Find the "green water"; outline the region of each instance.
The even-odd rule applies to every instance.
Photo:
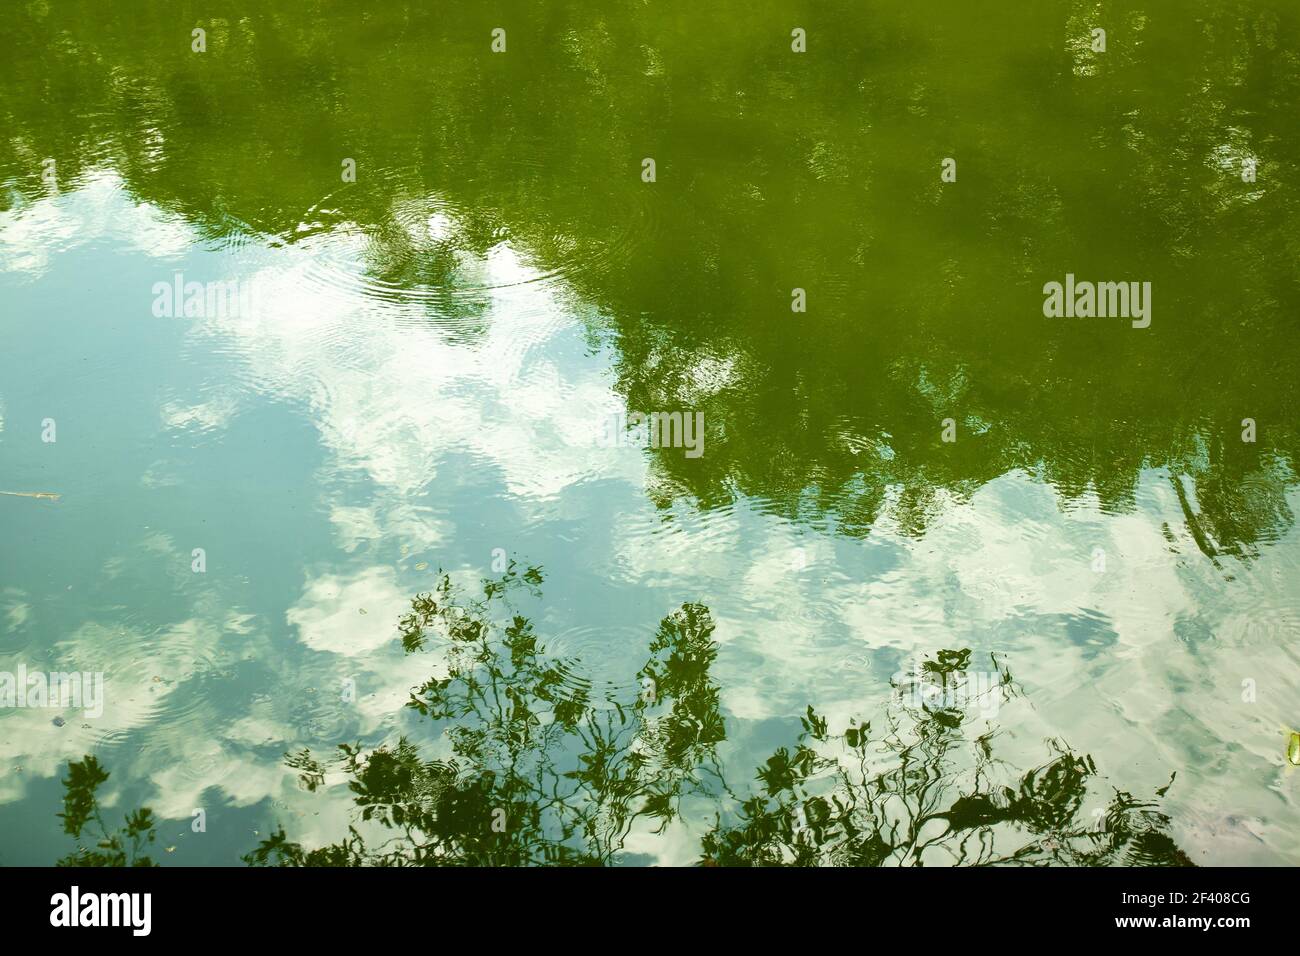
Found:
[[[109,772],[107,817],[147,804],[159,820],[153,856],[167,864],[235,864],[278,828],[305,851],[339,842],[369,802],[418,808],[429,858],[489,862],[965,862],[1022,855],[1032,862],[1300,863],[1300,777],[1287,761],[1288,732],[1300,728],[1300,539],[1297,532],[1300,9],[1288,2],[898,3],[275,3],[198,3],[16,2],[5,11],[0,50],[0,491],[58,493],[59,501],[0,495],[0,670],[103,672],[104,710],[0,706],[0,864],[49,864],[77,847],[58,820],[68,762],[92,753]],[[1149,319],[1044,316],[1045,283],[1150,282]],[[702,412],[702,453],[601,439],[620,414]],[[921,707],[904,676],[927,661],[936,680],[991,679],[980,697]],[[176,283],[239,283],[239,307],[165,302]],[[518,561],[503,593],[481,587]],[[456,596],[432,599],[443,569]]]

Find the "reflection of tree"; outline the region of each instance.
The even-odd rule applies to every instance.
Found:
[[[703,605],[687,604],[662,620],[640,672],[641,692],[597,691],[578,675],[581,662],[548,657],[529,620],[516,612],[509,595],[541,585],[540,569],[511,566],[502,579],[485,581],[483,599],[469,599],[444,575],[433,592],[417,595],[400,626],[406,652],[440,651],[440,671],[412,691],[408,706],[431,720],[440,732],[440,751],[432,757],[407,738],[371,749],[344,743],[336,760],[320,761],[307,750],[285,757],[307,791],[317,791],[335,771],[345,776],[359,818],[337,842],[311,849],[290,840],[282,827],[243,858],[251,865],[312,866],[417,865],[602,865],[617,862],[638,819],[660,834],[680,815],[683,798],[708,801],[718,808],[718,823],[701,838],[703,865],[1193,865],[1167,834],[1169,820],[1154,803],[1117,791],[1089,816],[1084,807],[1099,778],[1094,760],[1056,743],[1046,763],[1020,774],[993,755],[994,729],[970,738],[965,715],[950,696],[917,698],[902,684],[883,717],[883,734],[856,722],[837,735],[810,706],[795,745],[776,749],[757,773],[758,790],[742,801],[723,778],[715,748],[726,739],[717,686],[709,674],[716,655],[711,616]],[[105,833],[98,852],[81,850],[63,862],[99,866],[152,865],[138,850],[154,836],[149,809],[132,814],[122,835],[107,834],[94,793],[107,778],[92,756],[69,766],[64,827],[76,837],[92,818]],[[970,664],[970,650],[942,650],[923,667],[926,679],[946,689],[958,686]],[[980,693],[1010,699],[1013,677],[1005,668]]]
[[[701,837],[703,865],[888,865],[949,864],[1191,865],[1167,834],[1168,820],[1155,805],[1117,791],[1091,822],[1083,809],[1098,774],[1093,760],[1058,745],[1046,763],[1018,776],[993,755],[994,730],[968,739],[965,716],[950,696],[907,703],[908,686],[885,712],[883,735],[857,722],[835,735],[810,706],[795,746],[778,748],[758,771],[759,790],[741,801],[723,779],[715,749],[725,738],[718,688],[709,675],[716,653],[709,611],[690,603],[662,620],[640,672],[641,692],[597,691],[578,676],[580,662],[548,658],[529,620],[516,612],[509,595],[541,585],[540,569],[512,566],[500,580],[485,581],[483,599],[469,599],[444,575],[433,592],[417,595],[400,625],[406,652],[437,651],[443,660],[438,673],[413,690],[408,706],[431,720],[440,732],[440,751],[432,757],[406,738],[370,750],[348,743],[328,766],[305,750],[285,758],[307,790],[319,790],[333,771],[345,775],[359,818],[338,841],[312,850],[290,840],[282,827],[243,858],[252,865],[602,865],[617,861],[638,819],[660,834],[680,815],[683,798],[697,798],[718,807],[719,823]],[[93,789],[107,777],[90,758],[70,769],[66,818],[80,826],[97,813]],[[943,650],[924,665],[925,678],[945,689],[958,686],[970,664],[970,650]],[[1011,696],[1012,674],[1002,668],[980,694]],[[116,841],[107,854],[79,857],[88,865],[126,865]],[[148,810],[131,817],[130,835],[152,832]],[[724,825],[722,820],[736,803],[739,819]]]
[[[1093,759],[1059,747],[1048,762],[1016,777],[992,753],[993,731],[968,741],[961,709],[921,705],[890,709],[883,734],[873,736],[871,724],[851,724],[842,734],[833,734],[811,707],[803,721],[804,730],[793,751],[779,747],[757,774],[763,790],[744,803],[736,824],[716,827],[702,839],[703,861],[709,865],[1073,865],[1193,865],[1167,834],[1168,819],[1153,802],[1142,802],[1118,790],[1092,820],[1084,814],[1084,803],[1097,772]],[[970,652],[945,651],[927,665],[944,682],[966,666]],[[1004,682],[987,693],[1003,694],[1011,683],[1010,673],[1003,671]]]
[[[578,663],[547,658],[529,620],[509,610],[508,593],[541,584],[540,569],[530,567],[520,575],[513,565],[499,581],[485,581],[483,600],[466,600],[444,575],[434,592],[418,595],[400,625],[404,647],[413,654],[432,644],[446,653],[445,671],[414,690],[408,705],[440,726],[449,752],[429,761],[408,740],[370,751],[344,744],[338,766],[347,774],[362,821],[378,824],[397,835],[374,846],[356,828],[336,844],[308,852],[278,832],[245,858],[250,862],[302,865],[448,865],[603,864],[613,860],[637,818],[648,818],[660,832],[677,816],[681,797],[701,790],[701,772],[717,775],[714,748],[724,737],[717,690],[708,673],[715,654],[710,616],[703,606],[687,604],[663,620],[640,674],[644,690],[632,700],[602,699],[584,682],[571,680]],[[322,782],[328,769],[303,752],[289,759],[310,789]]]
[[[157,865],[141,851],[155,839],[156,823],[149,808],[141,808],[127,815],[124,827],[111,832],[104,821],[97,796],[98,788],[109,779],[109,773],[102,768],[94,756],[85,756],[82,761],[70,761],[68,777],[63,781],[65,790],[64,811],[60,816],[64,825],[64,832],[81,841],[92,822],[99,835],[94,848],[79,846],[77,851],[61,859],[57,865],[75,867],[151,867]]]
[[[188,51],[193,13],[163,8],[148,16],[86,3],[34,4],[12,11],[0,43],[1,167],[13,182],[8,204],[41,195],[40,158],[56,157],[64,185],[99,163],[113,166],[136,196],[180,215],[215,239],[245,232],[281,244],[337,228],[363,231],[369,274],[388,296],[418,298],[457,327],[482,324],[485,300],[466,264],[505,240],[600,311],[596,335],[617,352],[618,386],[634,410],[704,409],[709,437],[703,459],[656,451],[657,495],[692,495],[706,507],[753,494],[773,509],[863,535],[886,512],[904,531],[923,532],[942,501],[1017,468],[1052,484],[1066,500],[1094,493],[1106,511],[1132,509],[1139,470],[1164,467],[1196,485],[1184,508],[1191,536],[1204,553],[1249,555],[1294,520],[1285,501],[1300,447],[1294,380],[1300,358],[1289,316],[1300,300],[1292,263],[1300,246],[1295,127],[1283,121],[1300,88],[1278,38],[1300,31],[1300,9],[1279,0],[1241,8],[1209,0],[1136,14],[1122,26],[1132,40],[1085,64],[1077,44],[1092,13],[1076,0],[1052,0],[999,15],[958,0],[865,13],[854,0],[828,0],[806,14],[812,52],[790,55],[788,5],[772,0],[747,3],[744,18],[703,4],[667,16],[654,5],[584,0],[563,6],[508,3],[448,20],[426,4],[393,2],[380,12],[321,2],[306,19],[265,0],[207,2],[210,53]],[[1039,314],[1041,284],[1069,270],[1083,278],[1152,279],[1156,301],[1152,329],[1137,332],[1106,320],[1048,324]],[[518,42],[503,56],[487,54],[487,31],[504,17]],[[942,189],[936,163],[949,151],[960,158],[959,182]],[[1259,184],[1243,184],[1234,163],[1249,154],[1261,160]],[[640,183],[636,163],[648,153],[660,160],[658,183]],[[951,415],[960,427],[956,445],[939,442],[940,420]],[[340,157],[358,159],[357,182],[339,182]],[[808,313],[790,313],[790,289],[808,291]],[[1239,422],[1257,419],[1259,443],[1242,444]],[[426,228],[434,211],[450,220],[442,232]]]

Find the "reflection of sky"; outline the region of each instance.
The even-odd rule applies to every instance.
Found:
[[[961,645],[1002,654],[1028,695],[1002,708],[1003,756],[1026,767],[1041,761],[1043,737],[1058,736],[1094,755],[1113,785],[1144,795],[1179,772],[1169,805],[1192,858],[1228,863],[1296,860],[1294,780],[1282,768],[1283,726],[1297,719],[1297,652],[1282,641],[1295,631],[1295,531],[1228,580],[1197,552],[1165,475],[1145,474],[1134,514],[1113,516],[1083,502],[1064,512],[1050,491],[1023,474],[1007,474],[945,509],[921,539],[894,532],[887,512],[866,542],[813,533],[748,502],[700,514],[681,504],[656,512],[644,492],[651,478],[639,449],[598,447],[591,439],[620,406],[606,354],[592,352],[563,288],[535,278],[505,245],[477,265],[489,321],[461,330],[424,303],[366,296],[361,241],[342,232],[287,249],[205,249],[186,226],[130,201],[112,177],[100,176],[77,191],[0,216],[0,279],[10,348],[0,361],[0,490],[63,492],[60,504],[0,497],[0,624],[0,668],[104,670],[109,694],[103,718],[55,727],[47,710],[0,713],[0,763],[0,803],[46,824],[58,806],[22,804],[69,759],[92,750],[163,817],[186,821],[195,806],[257,807],[309,844],[340,831],[346,805],[302,793],[279,762],[284,751],[419,732],[419,722],[401,709],[409,689],[438,666],[430,656],[403,656],[394,623],[440,565],[468,579],[487,574],[494,547],[547,567],[540,630],[620,684],[636,673],[658,620],[686,600],[707,603],[718,621],[718,678],[731,739],[725,750],[734,781],[747,781],[769,743],[750,728],[795,719],[811,701],[837,725],[878,708],[891,675],[915,655]],[[256,290],[254,314],[212,319],[157,319],[150,313],[151,286],[179,269],[198,282],[238,277]],[[690,832],[674,826],[666,840],[635,833],[627,850],[682,862],[695,856]],[[208,836],[245,852],[257,837],[210,826]],[[727,358],[714,356],[694,376],[703,383],[726,377]],[[43,447],[38,422],[48,414],[59,420],[59,443]],[[206,548],[207,574],[190,572],[192,548]],[[1258,703],[1241,703],[1241,680],[1258,681]],[[1106,572],[1091,570],[1094,548],[1106,551]],[[357,683],[355,704],[340,699],[346,680]],[[39,864],[67,849],[54,841]]]

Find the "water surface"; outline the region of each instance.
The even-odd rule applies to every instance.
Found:
[[[545,579],[518,599],[540,642],[547,727],[568,704],[579,728],[640,702],[648,673],[664,682],[627,751],[698,728],[665,758],[684,781],[667,816],[644,812],[652,785],[640,777],[620,799],[629,819],[600,823],[605,862],[682,863],[729,858],[709,831],[736,825],[772,754],[795,747],[810,705],[837,731],[896,712],[898,674],[964,650],[972,673],[1014,673],[1015,689],[945,729],[955,755],[990,739],[1011,780],[1063,753],[1091,756],[1097,773],[1078,816],[1096,822],[1116,792],[1159,797],[1171,841],[1197,864],[1300,863],[1300,811],[1285,741],[1300,721],[1300,546],[1297,530],[1299,223],[1295,105],[1300,98],[1300,13],[1289,3],[1000,4],[752,3],[714,11],[643,3],[307,5],[213,1],[201,7],[29,3],[8,12],[0,52],[0,491],[59,493],[58,502],[0,495],[0,670],[104,672],[104,712],[0,707],[0,864],[48,864],[73,847],[56,818],[67,761],[92,753],[110,770],[113,813],[147,802],[157,814],[164,863],[234,864],[278,826],[308,848],[339,839],[357,810],[341,773],[308,788],[284,754],[414,742],[430,760],[483,714],[436,722],[405,704],[430,675],[456,673],[448,642],[404,648],[401,621],[442,576],[473,592],[513,559]],[[1152,283],[1151,320],[1044,317],[1042,288],[1066,278]],[[702,411],[704,454],[601,441],[610,421],[634,411]],[[238,308],[160,306],[176,279],[239,285]],[[792,816],[834,774],[822,767],[779,807]],[[557,845],[585,845],[551,818],[538,824]],[[575,740],[564,739],[555,764],[576,767]],[[936,850],[924,863],[970,862]]]

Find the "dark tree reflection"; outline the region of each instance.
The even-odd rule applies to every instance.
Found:
[[[1248,559],[1288,529],[1300,450],[1295,252],[1300,246],[1296,127],[1290,120],[1300,78],[1284,38],[1300,33],[1300,8],[1290,1],[1142,3],[1127,14],[1111,9],[1113,48],[1102,58],[1080,46],[1097,11],[1077,0],[989,6],[954,0],[867,10],[855,0],[824,0],[797,15],[813,43],[806,57],[789,53],[790,5],[753,0],[739,17],[725,5],[576,1],[562,5],[504,1],[446,16],[429,3],[313,4],[310,17],[268,0],[209,0],[200,12],[163,4],[149,12],[72,0],[14,8],[0,37],[0,110],[10,134],[0,141],[0,208],[19,211],[49,194],[40,159],[56,159],[61,190],[110,168],[134,198],[181,217],[214,242],[300,243],[333,230],[362,232],[369,294],[427,305],[429,321],[459,337],[480,334],[491,312],[476,264],[504,244],[582,303],[594,338],[612,349],[618,388],[632,410],[703,410],[709,449],[699,461],[658,449],[656,499],[689,498],[706,509],[749,495],[779,513],[864,536],[882,517],[920,535],[947,501],[1015,470],[1051,485],[1064,503],[1093,499],[1105,513],[1133,511],[1144,471],[1165,470],[1179,492],[1191,549]],[[1152,280],[1156,303],[1150,329],[1130,330],[1126,322],[1044,319],[1041,287],[1071,272],[1085,279]],[[209,54],[193,55],[187,41],[197,16],[212,34]],[[498,23],[510,23],[510,53],[492,56],[486,38]],[[650,154],[660,163],[657,183],[641,183],[638,163]],[[943,156],[959,159],[958,182],[938,181]],[[340,158],[357,159],[357,182],[340,182]],[[791,313],[792,288],[807,291],[807,313]],[[939,423],[951,416],[960,439],[942,443]],[[1241,441],[1244,418],[1258,422],[1257,441]],[[1259,161],[1258,181],[1242,181],[1245,160]]]
[[[143,852],[156,838],[156,821],[148,807],[127,813],[123,826],[113,831],[105,821],[98,797],[98,790],[110,777],[94,756],[88,755],[80,761],[70,761],[64,783],[64,811],[58,815],[63,820],[64,832],[79,841],[77,849],[57,862],[59,867],[152,867],[158,865]],[[84,840],[94,841],[92,845],[85,845]]]
[[[716,687],[709,674],[716,652],[708,609],[689,603],[663,619],[638,676],[643,690],[626,699],[598,691],[579,677],[581,663],[547,656],[528,619],[514,612],[509,598],[516,589],[536,589],[543,579],[537,567],[519,573],[513,564],[502,578],[483,582],[483,599],[469,599],[444,574],[434,592],[417,595],[399,627],[408,654],[436,647],[446,653],[443,671],[413,690],[408,706],[437,723],[447,752],[428,760],[407,740],[366,752],[356,745],[342,745],[340,758],[328,767],[305,752],[289,757],[306,787],[317,788],[331,768],[345,771],[362,823],[375,823],[393,835],[378,844],[354,828],[338,843],[308,851],[278,832],[245,858],[249,863],[293,865],[457,865],[604,864],[613,862],[634,822],[645,817],[660,831],[677,816],[684,795],[706,792],[705,782],[721,780],[714,748],[725,736]]]
[[[438,724],[447,752],[430,759],[407,739],[371,751],[345,744],[333,768],[345,772],[361,822],[384,833],[379,841],[354,826],[335,844],[308,850],[278,831],[244,859],[258,865],[465,865],[606,864],[617,862],[633,823],[644,818],[659,832],[680,815],[685,796],[707,797],[717,809],[718,823],[701,838],[702,865],[1192,865],[1171,839],[1160,805],[1117,790],[1102,802],[1095,760],[1056,742],[1043,764],[1019,773],[994,756],[995,730],[972,736],[965,712],[941,695],[933,707],[911,687],[899,686],[876,731],[866,722],[834,734],[810,706],[794,745],[777,749],[757,771],[755,791],[743,798],[723,779],[715,749],[726,737],[716,686],[709,673],[717,652],[708,608],[688,603],[662,620],[640,672],[642,692],[583,693],[579,661],[549,659],[529,620],[512,610],[509,593],[541,584],[540,570],[512,568],[501,580],[484,582],[484,599],[467,600],[444,575],[434,592],[418,595],[401,623],[403,645],[410,654],[441,647],[446,669],[414,690],[408,705]],[[943,689],[959,682],[970,665],[970,650],[943,650],[924,665],[925,678]],[[304,751],[287,760],[310,790],[318,788],[331,768]],[[998,682],[979,692],[1008,700],[1015,692],[1011,673],[1000,667]]]
[[[716,748],[727,738],[717,685],[710,674],[717,652],[709,610],[701,604],[685,604],[662,620],[637,676],[641,690],[601,689],[581,677],[581,661],[553,658],[510,598],[518,591],[539,592],[541,569],[512,566],[500,579],[483,581],[482,598],[469,597],[444,574],[433,592],[417,595],[399,625],[406,652],[440,654],[438,672],[412,691],[408,706],[433,722],[437,743],[425,748],[406,738],[370,749],[351,742],[327,759],[305,750],[285,756],[306,790],[321,791],[332,774],[342,773],[354,804],[355,820],[335,842],[312,848],[296,842],[281,828],[242,858],[252,866],[605,865],[620,862],[626,840],[639,820],[658,834],[683,814],[682,802],[693,797],[714,808],[716,823],[700,838],[701,865],[1193,865],[1168,834],[1170,820],[1159,807],[1168,785],[1147,801],[1115,789],[1106,796],[1095,759],[1053,741],[1043,763],[1022,772],[995,756],[996,729],[972,730],[969,704],[1007,701],[1018,693],[1010,671],[993,659],[997,679],[957,705],[950,690],[962,685],[972,660],[970,649],[943,649],[924,664],[916,680],[898,680],[881,716],[832,734],[825,719],[809,706],[799,738],[771,753],[747,791],[725,781]],[[147,807],[129,816],[127,830],[64,860],[77,865],[149,865],[139,846],[152,839],[153,819]],[[91,756],[70,766],[64,815],[69,832],[77,836],[92,819],[104,828],[95,791],[108,775]]]
[[[921,706],[896,705],[888,710],[878,733],[870,723],[852,725],[835,735],[810,707],[803,721],[804,730],[793,749],[779,748],[757,772],[761,790],[742,805],[739,822],[717,826],[702,839],[702,861],[707,865],[1040,865],[1105,866],[1194,865],[1166,833],[1169,822],[1156,801],[1143,801],[1117,789],[1092,815],[1086,812],[1088,798],[1096,795],[1098,771],[1092,756],[1076,754],[1056,741],[1046,762],[1020,774],[994,756],[994,730],[971,738],[962,709]],[[970,651],[943,651],[929,669],[943,682],[950,680],[969,662]],[[1011,674],[1003,670],[1003,682],[985,693],[1001,695],[1011,692]]]

